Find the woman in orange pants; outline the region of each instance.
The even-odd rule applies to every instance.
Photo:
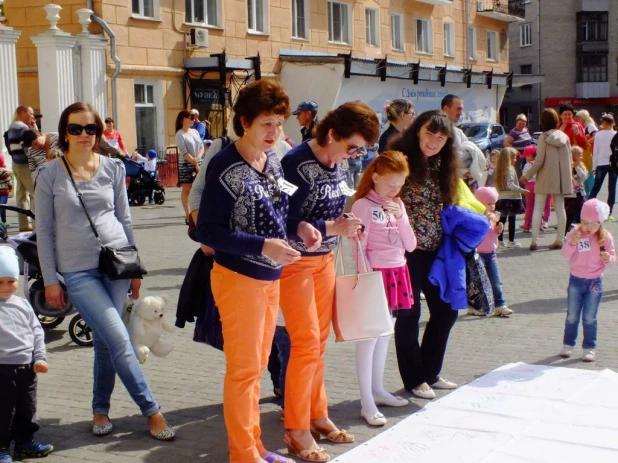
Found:
[[[261,374],[266,367],[273,337],[279,301],[279,278],[283,266],[299,260],[301,254],[289,246],[286,240],[286,228],[288,197],[281,189],[279,184],[283,176],[281,165],[273,149],[281,134],[284,120],[290,115],[289,99],[280,84],[269,80],[260,80],[244,87],[239,93],[234,108],[233,129],[241,139],[224,149],[211,160],[198,215],[197,236],[199,241],[215,250],[215,264],[210,276],[213,295],[221,317],[226,363],[223,405],[232,463],[293,463],[292,461],[265,449],[261,441],[259,402]],[[306,238],[308,247],[317,246],[321,240],[319,232],[308,224],[299,224],[298,233]]]
[[[323,436],[335,443],[348,443],[354,440],[353,436],[337,428],[328,417],[327,400],[324,384],[324,350],[330,329],[335,287],[335,271],[332,252],[337,245],[338,236],[355,237],[362,222],[352,216],[342,216],[347,197],[355,193],[347,188],[347,158],[361,156],[365,151],[365,145],[374,143],[379,135],[379,124],[375,111],[362,102],[349,102],[328,113],[314,130],[315,138],[291,150],[282,160],[285,179],[299,188],[291,197],[287,232],[290,245],[301,253],[301,259],[285,268],[281,276],[281,306],[291,340],[291,352],[286,377],[285,412],[285,441],[290,453],[310,462],[325,462],[331,459],[316,443],[313,436]],[[322,242],[317,250],[308,249],[298,235],[299,223],[310,223],[321,232]]]

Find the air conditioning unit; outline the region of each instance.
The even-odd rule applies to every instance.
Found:
[[[185,32],[186,42],[186,47],[189,48],[208,47],[208,39],[209,35],[208,33],[208,29],[202,28],[191,28]]]

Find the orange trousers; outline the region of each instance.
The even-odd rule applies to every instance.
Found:
[[[261,453],[265,452],[261,439],[259,399],[260,395],[260,381],[262,372],[266,369],[273,339],[279,303],[279,281],[261,281],[239,274],[215,263],[211,273],[211,285],[214,299],[220,313],[224,343],[224,352],[226,360],[226,370],[224,382],[223,404],[224,416],[229,441],[230,463],[253,463],[259,461]]]
[[[291,348],[285,383],[285,429],[309,430],[311,421],[328,416],[326,391],[324,384],[324,355],[326,342],[330,331],[335,289],[335,273],[333,252],[322,256],[303,257],[298,261],[285,267],[281,276],[281,292],[280,303],[291,342]]]

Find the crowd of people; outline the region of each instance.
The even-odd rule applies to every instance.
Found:
[[[572,356],[580,320],[584,323],[583,361],[595,361],[597,322],[604,269],[617,261],[612,236],[602,224],[612,219],[616,177],[612,164],[618,145],[613,116],[605,113],[598,131],[587,113],[567,107],[543,110],[538,145],[529,132],[525,115],[519,116],[502,149],[486,157],[456,126],[463,114],[464,100],[448,94],[437,109],[417,114],[411,101],[394,100],[384,109],[389,125],[382,133],[376,111],[361,101],[347,102],[317,118],[318,103],[303,100],[293,112],[285,89],[273,80],[258,80],[241,88],[234,104],[230,136],[204,143],[208,130],[196,111],[182,110],[175,121],[183,211],[208,265],[208,272],[189,277],[210,290],[206,303],[176,315],[181,322],[197,316],[196,332],[212,321],[204,312],[213,313],[222,338],[226,365],[223,406],[231,463],[289,463],[293,460],[266,449],[261,439],[259,400],[261,374],[270,369],[276,393],[282,397],[283,439],[290,455],[311,462],[328,462],[331,456],[318,444],[322,438],[336,444],[351,444],[356,438],[329,419],[324,357],[335,305],[336,273],[333,254],[345,238],[358,243],[355,259],[367,261],[367,270],[380,273],[392,318],[397,361],[404,388],[416,397],[432,400],[436,389],[455,389],[458,385],[441,375],[450,333],[461,310],[473,305],[469,287],[470,262],[478,262],[491,287],[490,307],[469,307],[469,315],[507,317],[514,314],[505,301],[498,256],[499,247],[515,247],[516,216],[526,213],[523,229],[531,233],[531,250],[538,249],[538,236],[546,226],[552,201],[558,224],[556,239],[549,249],[561,249],[570,266],[566,323],[560,356]],[[36,232],[47,305],[62,309],[68,296],[94,334],[93,435],[106,436],[115,428],[109,416],[116,374],[145,418],[151,437],[165,442],[177,435],[163,416],[135,354],[122,318],[126,296],[140,297],[141,278],[113,278],[99,264],[102,248],[127,249],[135,246],[122,162],[97,153],[106,142],[116,156],[128,153],[111,117],[103,122],[92,106],[78,102],[63,110],[56,133],[39,133],[32,109],[21,105],[7,134],[17,185],[19,206],[37,208]],[[0,389],[0,463],[10,463],[13,458],[47,456],[54,447],[36,441],[36,374],[48,372],[41,327],[27,301],[16,296],[19,268],[14,250],[0,246]],[[383,381],[390,335],[357,341],[355,358],[362,417],[372,427],[387,423],[378,406],[404,407],[410,402],[387,391]],[[283,123],[293,114],[298,118],[304,142],[294,147],[284,139]],[[609,205],[594,199],[609,173]],[[0,198],[13,187],[0,162]],[[353,163],[375,149],[378,154],[356,173]],[[419,341],[421,306],[429,311],[429,320]],[[589,170],[595,181],[586,195]]]

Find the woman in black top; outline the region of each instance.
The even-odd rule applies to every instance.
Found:
[[[388,149],[388,145],[391,139],[411,125],[414,119],[415,111],[414,105],[409,101],[405,99],[395,99],[388,104],[385,108],[386,117],[389,122],[389,126],[380,136],[379,141],[378,154]]]

